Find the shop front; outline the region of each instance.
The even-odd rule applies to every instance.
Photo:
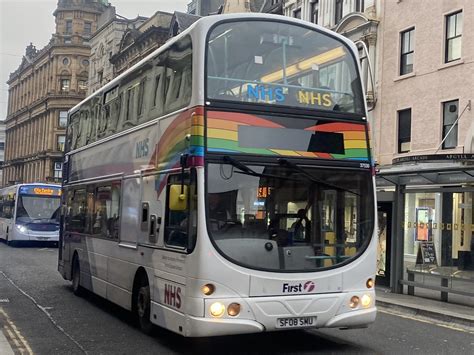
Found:
[[[389,284],[393,292],[431,296],[446,301],[450,300],[474,305],[474,166],[468,161],[462,161],[446,159],[440,162],[406,162],[383,169],[377,174],[377,183],[379,210],[379,244],[383,244],[387,234],[386,225],[392,225],[391,260],[387,263],[392,266],[390,271]],[[384,221],[380,213],[389,203],[393,207],[392,220]],[[380,248],[380,259],[387,249]],[[387,196],[391,196],[391,201],[387,201]]]

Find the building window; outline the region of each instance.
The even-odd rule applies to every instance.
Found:
[[[65,39],[64,37],[64,43],[67,44],[71,44],[72,42],[70,37],[66,37]]]
[[[398,111],[398,153],[405,153],[410,151],[411,133],[411,109],[404,110]]]
[[[319,23],[318,22],[319,14],[319,0],[318,0],[311,2],[311,22],[315,24]]]
[[[5,148],[5,143],[4,142],[0,142],[0,150],[4,150]]]
[[[68,79],[61,79],[60,82],[60,90],[64,92],[65,92],[69,91],[70,85],[70,80]]]
[[[85,22],[84,25],[84,34],[86,35],[90,35],[91,33],[92,28],[92,24],[89,22]]]
[[[462,11],[446,16],[446,32],[445,55],[445,62],[450,62],[461,58],[461,51],[462,29]]]
[[[293,16],[294,18],[301,19],[301,7],[299,8],[295,10],[294,9]]]
[[[57,138],[57,150],[62,152],[64,151],[65,141],[65,135],[58,135]]]
[[[55,162],[53,163],[54,167],[54,178],[59,179],[63,178],[62,177],[62,169],[63,165],[62,162]]]
[[[65,128],[67,124],[67,111],[59,111],[59,117],[58,126],[61,128]]]
[[[66,66],[69,65],[69,59],[68,58],[64,58],[62,62],[64,63],[62,64]]]
[[[335,24],[337,25],[342,18],[343,16],[343,1],[341,0],[336,0],[335,3]]]
[[[400,75],[411,73],[413,70],[414,48],[414,28],[401,32],[401,43],[400,66]]]
[[[65,33],[68,34],[72,34],[72,20],[66,20],[66,26]]]
[[[78,87],[79,91],[86,91],[87,89],[87,81],[83,80],[78,80]]]
[[[364,0],[356,0],[355,5],[355,11],[358,12],[364,12],[365,7]]]
[[[98,80],[99,84],[102,84],[103,78],[103,71],[98,71]]]
[[[443,143],[442,148],[445,149],[455,148],[457,146],[458,134],[457,120],[458,116],[458,110],[459,100],[452,100],[454,101],[443,102]]]

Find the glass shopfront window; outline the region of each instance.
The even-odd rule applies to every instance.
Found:
[[[462,290],[466,287],[471,287],[474,280],[474,191],[462,192],[409,192],[405,194],[404,229],[404,279],[430,286],[441,286]],[[447,285],[441,285],[441,279],[449,280]]]

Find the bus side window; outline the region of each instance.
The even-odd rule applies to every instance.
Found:
[[[95,191],[94,208],[91,222],[92,226],[92,233],[99,236],[110,239],[118,239],[118,228],[120,205],[120,182],[114,182],[107,186],[102,186],[96,187]]]
[[[181,184],[182,180],[180,174],[170,176],[168,180],[167,189],[167,196],[164,240],[166,245],[176,247],[180,247],[186,249],[189,253],[194,248],[197,226],[197,200],[195,179],[194,177],[195,173],[193,170],[191,182],[188,174],[185,175],[184,184],[182,191],[185,195],[186,201],[178,207],[176,202],[181,191]]]
[[[66,227],[67,232],[88,233],[88,219],[87,196],[85,188],[79,188],[81,189],[72,190],[68,191],[67,198],[68,203],[66,204],[69,206],[65,217]]]
[[[192,86],[191,78],[192,72],[192,44],[190,36],[186,36],[178,42],[172,45],[169,50],[169,54],[167,62],[166,75],[166,80],[168,80],[169,87],[168,90],[165,84],[165,94],[166,99],[165,108],[166,112],[171,112],[179,109],[189,104],[191,98]]]

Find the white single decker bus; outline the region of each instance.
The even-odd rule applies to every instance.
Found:
[[[14,185],[0,189],[0,238],[10,245],[17,245],[21,243],[50,242],[57,244],[59,240],[59,228],[60,206],[61,186],[48,184],[36,183]]]
[[[359,328],[374,322],[376,316],[374,282],[376,263],[375,189],[365,101],[356,46],[349,40],[326,29],[300,20],[264,14],[238,14],[204,17],[69,111],[64,165],[59,270],[64,278],[72,281],[74,293],[87,289],[134,313],[142,329],[148,333],[154,324],[187,337],[200,337],[306,328]]]

